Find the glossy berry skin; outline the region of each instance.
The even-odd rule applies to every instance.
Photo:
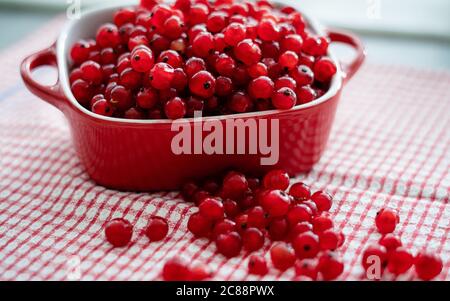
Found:
[[[148,237],[150,241],[154,242],[155,241],[159,241],[165,238],[167,235],[169,229],[168,225],[167,220],[161,217],[152,217],[150,219],[145,232],[146,236]]]
[[[178,97],[176,97],[166,102],[164,106],[164,110],[167,117],[168,118],[173,120],[177,119],[182,118],[186,115],[186,105],[184,101]]]
[[[114,109],[109,102],[105,99],[100,99],[93,104],[92,108],[92,112],[100,115],[107,116],[109,117],[113,115],[114,111]]]
[[[301,87],[296,90],[297,98],[297,104],[305,104],[311,102],[316,99],[317,95],[317,94],[314,89],[313,89],[309,86],[304,86],[302,87]]]
[[[105,235],[107,240],[115,247],[123,247],[127,245],[131,240],[133,231],[133,227],[130,222],[124,219],[120,218],[116,218],[108,222],[105,227]]]
[[[313,229],[311,223],[307,222],[300,222],[295,225],[296,226],[291,226],[288,236],[287,235],[287,240],[290,241],[290,242],[300,234],[311,231],[312,233]]]
[[[300,53],[302,49],[303,41],[302,37],[299,35],[295,34],[291,34],[286,36],[280,41],[281,50],[284,52],[287,51],[292,51],[295,53]]]
[[[234,59],[226,54],[221,54],[217,59],[215,65],[216,71],[221,75],[227,77],[231,77],[233,74],[234,70],[236,66],[236,63]]]
[[[321,214],[321,215],[314,217],[312,221],[314,234],[315,233],[319,234],[327,230],[333,228],[333,221],[329,216],[325,214]]]
[[[190,273],[187,262],[184,260],[178,257],[174,257],[174,258],[169,259],[164,265],[162,272],[162,276],[163,280],[168,281],[186,281],[188,278]]]
[[[112,47],[113,48],[117,47],[120,44],[121,40],[118,29],[116,25],[107,23],[107,24],[102,25],[97,32],[96,40],[98,45],[102,48]]]
[[[131,91],[125,88],[125,87],[121,85],[117,85],[111,90],[110,97],[110,101],[113,106],[119,110],[124,111],[125,111],[131,107],[133,103],[132,100],[132,96]]]
[[[154,59],[152,51],[147,47],[143,46],[144,47],[136,47],[133,51],[131,55],[131,65],[134,70],[138,72],[146,72],[150,70],[153,66],[154,64]]]
[[[326,251],[328,252],[323,253],[319,258],[319,262],[317,268],[323,279],[323,280],[328,281],[333,280],[340,276],[344,270],[344,266],[340,258],[339,258],[332,252]]]
[[[143,88],[137,93],[136,98],[136,102],[138,106],[144,109],[149,109],[153,108],[156,104],[158,100],[158,95],[156,91],[156,90],[149,88]]]
[[[268,233],[271,240],[276,241],[281,241],[286,239],[289,233],[289,224],[286,218],[274,218],[269,224],[268,229]]]
[[[236,23],[231,23],[225,28],[223,32],[224,36],[224,39],[227,44],[231,46],[236,46],[238,43],[246,38],[246,32],[245,28],[242,24]]]
[[[320,249],[323,250],[329,250],[333,251],[337,249],[340,246],[341,234],[331,229],[328,229],[320,233],[319,240]]]
[[[386,248],[384,246],[376,245],[369,245],[364,251],[362,257],[361,262],[364,269],[366,271],[375,264],[379,263],[380,267],[379,268],[381,272],[385,269],[387,262],[388,256]]]
[[[323,37],[309,36],[304,40],[302,50],[304,53],[317,57],[326,55],[328,48],[328,41]]]
[[[317,235],[311,232],[306,232],[301,234],[300,234],[292,240],[292,245],[298,258],[302,259],[307,258],[314,258],[318,253],[320,251],[319,238]]]
[[[152,87],[158,90],[162,90],[169,89],[171,86],[172,81],[174,77],[174,71],[173,67],[165,63],[156,63],[150,71],[149,75],[150,83]]]
[[[307,205],[301,204],[297,204],[291,208],[287,214],[287,218],[291,227],[292,227],[301,222],[310,222],[312,219],[312,215],[313,215],[312,211]]]
[[[244,249],[250,252],[258,250],[264,245],[264,236],[262,232],[259,229],[255,228],[248,228],[243,232],[242,237],[243,245]]]
[[[259,36],[261,40],[266,41],[277,41],[279,38],[280,32],[279,34],[279,29],[273,20],[267,19],[260,22],[257,31]]]
[[[300,65],[290,70],[289,74],[291,78],[293,78],[297,84],[297,87],[301,87],[312,84],[314,80],[314,74],[312,70],[307,66],[303,65]]]
[[[295,52],[291,51],[287,51],[280,55],[279,59],[279,63],[282,68],[287,71],[294,69],[297,66],[299,59],[298,55]]]
[[[239,91],[232,95],[232,96],[229,100],[227,107],[232,111],[238,113],[242,113],[250,111],[252,104],[250,97],[243,92]]]
[[[297,86],[297,84],[294,79],[288,76],[284,76],[279,78],[275,81],[275,90],[277,90],[277,91],[282,88],[290,88],[291,90],[295,90]]]
[[[218,252],[228,258],[231,258],[239,255],[240,252],[242,247],[242,240],[240,236],[237,232],[228,232],[230,233],[220,235],[215,239],[217,250]]]
[[[70,56],[73,61],[74,62],[78,64],[79,64],[85,61],[89,58],[90,50],[90,46],[88,42],[83,40],[81,40],[73,45],[70,52]]]
[[[392,209],[388,208],[387,208],[379,210],[375,218],[375,224],[377,228],[379,233],[383,234],[392,233],[395,229],[399,221],[399,218],[396,211]]]
[[[303,259],[299,261],[298,260],[295,264],[295,269],[297,277],[298,276],[305,276],[311,279],[312,280],[317,280],[318,270],[317,268],[318,262],[316,259]]]
[[[192,46],[192,50],[195,56],[203,58],[205,58],[213,51],[215,47],[214,38],[212,34],[208,32],[202,32],[197,35],[193,41]]]
[[[321,191],[317,191],[311,196],[311,200],[315,203],[319,212],[328,211],[331,209],[332,205],[332,197],[328,193]]]
[[[268,214],[273,217],[278,217],[286,215],[288,213],[290,205],[290,200],[288,195],[284,191],[278,190],[270,190],[263,194],[261,201],[261,205]]]
[[[197,73],[190,79],[189,84],[189,86],[191,93],[200,97],[204,98],[208,98],[213,96],[215,89],[215,78],[209,72],[205,71],[201,71]]]
[[[443,268],[443,263],[441,259],[437,256],[433,254],[424,252],[419,252],[421,253],[417,254],[414,260],[414,264],[416,273],[419,279],[427,281],[431,280],[436,277],[440,274]]]
[[[270,78],[265,76],[262,76],[255,79],[250,82],[248,90],[249,94],[252,98],[257,99],[262,98],[262,99],[271,97],[274,91],[274,87],[275,87],[273,82]]]
[[[240,209],[238,203],[230,199],[225,199],[227,200],[223,201],[224,209],[225,213],[228,218],[232,218],[239,214],[240,213]]]
[[[295,200],[300,201],[304,201],[309,199],[311,195],[311,192],[310,187],[303,183],[299,182],[292,185],[289,191],[289,195],[291,195]]]
[[[230,219],[224,219],[220,221],[218,221],[214,224],[213,233],[213,238],[215,239],[221,234],[225,234],[231,232],[236,231],[236,223]]]
[[[280,88],[273,96],[272,99],[272,103],[274,107],[281,110],[285,110],[293,108],[296,105],[297,101],[297,97],[295,92],[289,88]]]
[[[263,180],[263,184],[266,189],[274,189],[285,190],[288,188],[289,184],[289,175],[283,170],[271,170],[264,176]]]
[[[239,42],[235,49],[234,48],[234,53],[237,59],[245,64],[245,65],[250,66],[255,64],[259,62],[261,58],[262,55],[260,47],[250,39],[246,39],[240,42]]]
[[[85,81],[97,84],[101,83],[103,78],[103,75],[101,66],[97,63],[93,61],[89,60],[80,65],[80,69],[82,77]]]
[[[274,244],[274,246],[270,249],[270,254],[273,266],[277,269],[281,271],[284,271],[293,266],[295,262],[296,258],[294,251],[290,246],[285,243],[281,242]]]
[[[386,248],[387,252],[390,252],[396,250],[397,248],[402,246],[402,243],[399,237],[398,237],[393,234],[389,233],[380,238],[380,239],[378,243]]]
[[[199,237],[207,237],[210,233],[212,230],[212,222],[207,218],[202,215],[198,212],[191,215],[188,221],[188,226],[187,224],[188,229],[194,236]]]
[[[248,223],[249,227],[254,227],[260,229],[262,229],[266,227],[268,223],[268,215],[261,206],[256,206],[252,208],[247,212],[248,218]]]
[[[222,191],[225,196],[234,199],[239,198],[247,191],[248,187],[248,183],[246,177],[242,173],[234,172],[230,172],[224,179],[222,185]]]
[[[214,198],[206,198],[201,202],[199,206],[199,210],[200,214],[201,214],[207,218],[214,221],[215,220],[223,219],[224,217],[224,209],[223,205],[221,201]]]
[[[414,258],[407,250],[402,247],[400,247],[395,250],[389,253],[388,262],[387,268],[389,272],[395,275],[400,275],[408,271],[414,263]]]
[[[251,274],[262,276],[266,275],[268,273],[268,269],[266,260],[262,256],[254,254],[249,257],[248,266],[248,272]]]
[[[332,78],[337,71],[337,67],[336,66],[332,60],[326,57],[324,57],[315,62],[314,67],[314,71],[315,79],[321,82],[327,83],[331,81]]]

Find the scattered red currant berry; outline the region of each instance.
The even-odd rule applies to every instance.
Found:
[[[249,257],[248,266],[248,270],[250,274],[252,274],[262,276],[266,275],[268,273],[268,269],[266,260],[262,256],[253,254]]]
[[[117,218],[108,222],[105,227],[105,235],[108,241],[115,247],[123,247],[127,245],[130,241],[132,237],[133,230],[133,226],[126,220],[121,218]]]
[[[392,233],[395,229],[399,221],[399,218],[396,211],[392,209],[388,208],[386,208],[379,211],[378,210],[375,220],[376,228],[377,226],[378,231],[382,234]]]
[[[164,218],[160,217],[152,217],[150,219],[145,233],[148,238],[153,242],[154,241],[159,241],[165,238],[167,235],[169,229],[167,221]]]

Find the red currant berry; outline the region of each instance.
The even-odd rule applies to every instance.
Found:
[[[381,245],[385,247],[388,252],[390,252],[396,250],[397,248],[402,246],[402,242],[401,242],[400,238],[390,233],[387,234],[380,238],[379,243]]]
[[[221,254],[228,258],[231,258],[239,255],[240,252],[242,247],[242,241],[240,235],[236,232],[230,232],[226,234],[222,234],[217,237],[215,242],[216,242],[217,251]]]
[[[169,259],[164,265],[162,272],[162,278],[166,281],[184,281],[188,279],[190,272],[186,261],[178,257],[174,257],[174,258]]]
[[[192,43],[192,48],[194,55],[202,58],[206,58],[215,48],[215,44],[213,35],[211,33],[207,32],[200,32],[195,38]]]
[[[293,108],[296,105],[297,101],[297,97],[295,92],[289,88],[281,88],[273,95],[272,99],[272,103],[274,107],[281,110],[285,110]]]
[[[332,205],[332,197],[328,193],[321,191],[317,191],[311,196],[311,200],[315,203],[319,212],[325,211],[329,211]]]
[[[167,234],[169,229],[167,221],[164,218],[160,217],[154,217],[150,218],[149,223],[146,229],[146,235],[152,242],[155,241],[159,241],[165,238]]]
[[[283,69],[287,71],[292,70],[297,66],[299,59],[298,55],[294,52],[292,51],[287,51],[280,55],[278,63]]]
[[[274,218],[270,223],[268,227],[268,233],[270,238],[274,241],[278,241],[285,240],[287,237],[289,233],[289,224],[286,218]]]
[[[248,188],[248,183],[246,177],[242,173],[234,172],[229,172],[225,177],[223,181],[222,187],[222,191],[225,196],[234,199],[238,199],[244,195]]]
[[[200,97],[207,98],[212,97],[214,93],[215,89],[215,78],[209,72],[205,71],[201,71],[197,73],[190,79],[189,84],[189,86],[191,93]]]
[[[296,90],[297,86],[297,84],[294,79],[288,76],[284,76],[279,78],[275,81],[275,90],[279,90],[282,88],[289,88],[294,91]]]
[[[134,70],[140,72],[146,72],[150,70],[153,66],[154,64],[154,59],[152,51],[147,47],[143,46],[141,47],[137,47],[132,51],[131,56],[131,65]]]
[[[300,234],[292,240],[292,245],[298,258],[302,259],[305,258],[314,258],[318,253],[320,251],[319,238],[317,235],[312,232],[305,232]]]
[[[156,91],[150,88],[143,88],[141,89],[140,89],[136,96],[136,102],[138,106],[144,109],[149,109],[153,108],[156,104],[158,100],[158,95]]]
[[[377,269],[381,273],[382,273],[387,263],[387,253],[386,249],[382,246],[376,245],[369,245],[364,251],[362,257],[362,266],[366,272],[370,269],[368,268],[373,268],[375,272]],[[378,265],[380,266],[375,266]]]
[[[337,68],[333,61],[330,59],[326,57],[324,57],[315,62],[314,67],[314,71],[315,79],[321,82],[327,83],[330,82],[333,76],[337,72]]]
[[[304,260],[297,261],[295,265],[295,269],[297,277],[298,276],[305,276],[311,279],[311,280],[315,280],[317,279],[318,271],[317,267],[318,263],[318,261],[314,259],[302,259]]]
[[[326,230],[333,228],[333,222],[331,218],[327,215],[323,214],[313,218],[312,222],[313,226],[313,229],[314,233],[320,234]]]
[[[300,222],[293,226],[292,227],[288,235],[288,241],[292,241],[295,238],[300,234],[311,231],[312,233],[313,229],[311,223],[307,222]]]
[[[122,8],[115,12],[113,19],[115,24],[115,25],[120,27],[121,26],[127,23],[134,23],[136,18],[136,11],[132,8]]]
[[[101,99],[97,101],[92,105],[92,112],[93,112],[100,115],[107,116],[112,116],[114,112],[114,110],[110,103],[105,99]]]
[[[233,58],[224,53],[220,55],[219,56],[215,63],[215,68],[217,72],[218,73],[223,76],[230,77],[233,75],[234,70],[236,66],[236,64]]]
[[[102,25],[97,32],[96,41],[98,45],[102,48],[112,47],[113,48],[117,47],[121,42],[121,39],[117,26],[113,24],[108,23],[103,25]]]
[[[249,227],[255,227],[259,229],[263,229],[267,226],[268,222],[268,216],[261,206],[256,206],[252,208],[247,212],[248,216],[248,223]]]
[[[218,11],[211,13],[208,18],[206,24],[208,31],[212,32],[213,33],[217,33],[223,30],[227,24],[227,19],[228,15],[225,13],[221,11]]]
[[[297,98],[297,104],[305,104],[310,102],[316,99],[317,95],[314,89],[313,89],[309,86],[305,86],[301,87],[296,90]]]
[[[107,223],[105,227],[105,235],[107,240],[115,247],[122,247],[127,245],[130,241],[132,237],[133,230],[133,226],[127,220],[120,218],[115,218]]]
[[[258,28],[258,35],[262,41],[277,41],[279,38],[280,33],[277,25],[273,20],[269,19],[265,19],[260,22]]]
[[[248,266],[248,270],[250,274],[258,275],[263,276],[267,274],[268,273],[268,269],[266,260],[262,256],[253,254],[249,257]]]
[[[271,259],[274,266],[276,268],[282,271],[286,270],[294,265],[296,258],[295,254],[291,247],[285,243],[280,242],[276,244],[271,248],[270,253]]]
[[[402,247],[400,247],[395,250],[389,253],[387,269],[389,270],[389,272],[395,275],[400,275],[408,271],[413,264],[414,262],[414,258],[407,250]]]
[[[224,207],[224,210],[227,217],[232,218],[239,214],[240,212],[240,210],[238,204],[234,201],[230,199],[226,199],[223,203]]]
[[[378,211],[375,219],[375,223],[379,233],[383,234],[392,233],[395,229],[399,221],[399,218],[396,211],[392,209],[388,208],[386,208],[379,211]]]
[[[224,36],[224,39],[227,44],[231,46],[236,46],[238,43],[246,38],[246,32],[245,28],[242,24],[236,23],[231,23],[225,28],[223,32]]]
[[[310,222],[312,219],[312,210],[307,206],[303,204],[297,204],[290,209],[287,215],[287,218],[289,222],[289,225],[292,227],[301,222]]]
[[[414,264],[417,276],[422,280],[426,281],[431,280],[440,274],[443,268],[443,263],[441,259],[435,255],[427,253],[421,252],[415,258]]]
[[[214,198],[206,198],[200,203],[199,207],[199,211],[202,215],[211,220],[216,220],[223,219],[224,217],[224,210],[222,202]]]
[[[340,243],[341,237],[340,233],[338,233],[331,229],[328,229],[320,233],[319,240],[321,250],[330,250],[334,251],[335,250],[339,247]]]
[[[236,231],[236,223],[233,221],[229,219],[223,219],[223,220],[216,222],[213,229],[213,238],[216,239],[219,235],[224,234],[226,234],[230,232]]]
[[[70,52],[70,56],[74,63],[79,64],[87,60],[88,60],[90,53],[91,49],[89,44],[87,41],[81,40],[73,45]]]
[[[243,244],[244,249],[245,249],[250,252],[258,250],[264,245],[264,236],[262,232],[259,229],[255,228],[248,228],[243,232],[242,236]]]
[[[123,86],[121,85],[117,85],[112,88],[110,95],[110,101],[113,106],[118,109],[122,111],[125,111],[131,107],[132,107],[133,103],[132,95],[130,91]]]
[[[248,91],[251,97],[255,99],[263,98],[270,98],[272,95],[274,91],[274,84],[272,80],[268,77],[264,76],[261,76],[251,81],[248,88]]]
[[[278,190],[270,190],[263,194],[261,201],[261,204],[265,211],[270,214],[270,216],[274,217],[278,217],[286,215],[288,213],[290,205],[290,200],[288,195],[284,191]]]
[[[202,215],[198,212],[191,215],[188,221],[188,225],[187,226],[189,231],[197,237],[207,237],[211,232],[212,228],[212,224],[210,220]]]
[[[328,48],[328,41],[323,37],[308,36],[304,41],[302,49],[303,52],[309,55],[316,56],[314,57],[322,56],[326,55]]]
[[[231,79],[227,77],[219,76],[216,80],[215,94],[218,96],[227,96],[231,94],[233,90],[233,84]]]
[[[156,63],[150,71],[149,75],[150,83],[152,87],[158,90],[163,90],[168,89],[172,86],[171,85],[174,75],[174,71],[173,67],[165,63]]]
[[[309,199],[311,195],[311,192],[310,187],[303,183],[299,182],[292,185],[288,193],[298,201],[305,201]]]
[[[183,60],[181,56],[176,51],[172,50],[166,50],[162,52],[161,52],[158,58],[158,62],[161,62],[166,63],[176,69],[182,67],[183,63]]]
[[[166,102],[164,106],[164,111],[167,117],[168,118],[173,120],[177,119],[182,118],[186,115],[186,105],[184,101],[178,97],[176,97]]]
[[[311,69],[307,66],[303,65],[301,65],[297,67],[292,69],[289,74],[296,82],[298,87],[300,87],[312,84],[314,80],[314,74]]]
[[[91,60],[85,62],[80,66],[80,70],[82,74],[82,78],[86,81],[94,84],[98,84],[102,82],[103,78],[103,74],[101,66],[97,63]]]
[[[185,29],[185,26],[183,22],[179,16],[177,16],[173,15],[166,20],[164,24],[163,32],[166,37],[172,40],[178,39],[183,33]]]
[[[242,62],[246,65],[249,66],[253,65],[259,62],[262,56],[260,47],[250,39],[246,39],[240,42],[239,42],[235,49],[234,48],[234,53],[237,59]]]
[[[344,269],[344,266],[341,260],[333,253],[329,251],[328,251],[324,253],[319,257],[318,270],[322,276],[323,280],[328,281],[336,279],[337,277],[341,275]]]
[[[286,36],[282,39],[280,43],[281,49],[283,52],[288,51],[292,51],[296,53],[301,53],[303,42],[303,40],[301,36],[296,34],[291,34]]]
[[[228,104],[228,108],[232,111],[238,113],[242,113],[250,111],[250,110],[252,106],[252,102],[251,100],[245,93],[241,92],[236,92],[229,100]]]
[[[289,180],[289,175],[283,170],[277,170],[279,169],[270,171],[264,176],[263,181],[264,187],[267,189],[274,189],[285,190],[288,188],[290,179]]]
[[[243,233],[248,227],[248,215],[246,214],[240,214],[235,217],[236,227],[236,228],[239,233]]]

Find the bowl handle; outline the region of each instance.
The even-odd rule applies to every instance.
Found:
[[[348,82],[359,69],[364,61],[366,56],[366,52],[363,44],[359,37],[350,32],[340,30],[330,29],[328,31],[328,36],[331,42],[338,42],[346,44],[354,48],[356,52],[354,59],[348,64],[343,65],[342,69],[344,73],[344,82]]]
[[[27,87],[32,93],[56,107],[61,110],[63,105],[67,103],[67,99],[62,91],[59,80],[59,75],[55,84],[51,86],[47,86],[40,83],[33,79],[32,73],[35,68],[46,65],[57,67],[56,52],[56,48],[54,44],[52,46],[26,57],[22,62],[20,69],[21,75],[24,82]]]

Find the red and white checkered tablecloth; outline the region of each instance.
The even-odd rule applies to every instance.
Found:
[[[226,260],[215,252],[215,246],[204,239],[194,240],[186,228],[187,218],[194,209],[181,200],[177,192],[149,194],[124,193],[106,189],[91,182],[75,154],[64,117],[54,108],[33,96],[26,90],[19,77],[18,66],[23,56],[51,44],[56,36],[63,19],[56,19],[26,39],[2,52],[0,60],[0,280],[67,280],[72,263],[80,259],[81,280],[157,280],[164,261],[175,254],[181,254],[193,262],[207,263],[215,272],[215,280],[253,280],[258,278],[247,274],[247,260],[242,257]],[[345,89],[327,150],[321,160],[310,173],[298,177],[302,180],[335,195],[335,204],[332,210],[338,227],[346,234],[347,240],[342,250],[345,263],[344,280],[361,279],[360,255],[365,246],[380,239],[373,226],[374,215],[382,206],[390,206],[399,209],[401,221],[397,231],[407,248],[415,252],[423,246],[440,254],[445,266],[438,280],[450,280],[450,148],[450,72],[421,70],[405,67],[366,65]],[[103,224],[114,217],[125,217],[135,225],[136,234],[144,229],[148,217],[155,214],[166,217],[170,220],[171,233],[163,242],[149,244],[144,235],[135,235],[130,247],[113,249],[104,239]],[[295,277],[292,269],[282,273],[272,270],[265,279],[289,280]]]

